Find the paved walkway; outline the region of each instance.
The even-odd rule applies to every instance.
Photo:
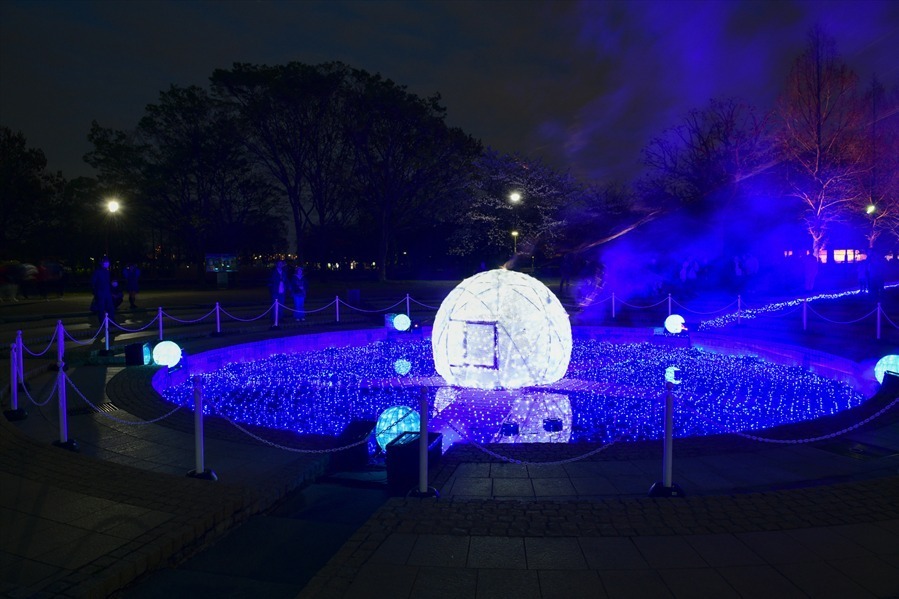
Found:
[[[431,483],[441,491],[440,499],[392,498],[355,532],[300,593],[299,597],[566,597],[899,597],[899,411],[895,410],[833,442],[769,447],[727,436],[675,442],[675,480],[688,492],[685,498],[649,499],[645,490],[661,476],[659,443],[615,445],[587,460],[571,460],[588,449],[577,445],[493,447],[521,463],[502,462],[470,446],[454,447],[432,473]],[[292,454],[253,442],[224,423],[209,422],[206,457],[221,479],[214,483],[183,476],[194,467],[192,419],[180,412],[158,424],[137,426],[125,422],[158,417],[170,409],[147,388],[150,368],[87,364],[71,368],[70,378],[106,415],[87,414],[70,393],[69,423],[82,451],[76,454],[51,445],[59,434],[52,408],[34,409],[26,421],[0,423],[0,590],[8,597],[51,596],[94,597],[131,594],[127,586],[147,571],[180,563],[255,514],[266,513],[324,470],[321,457]],[[801,438],[863,419],[897,396],[886,391],[855,412],[788,431]],[[53,386],[51,373],[30,380],[32,397],[41,401]],[[316,552],[297,538],[297,554]],[[195,346],[229,341],[204,339]]]

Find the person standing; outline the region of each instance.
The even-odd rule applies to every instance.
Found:
[[[284,260],[278,260],[270,276],[269,283],[270,294],[272,303],[277,302],[284,306],[285,298],[285,293],[288,286],[288,277],[286,269],[286,265]],[[275,317],[275,312],[273,308],[271,318],[274,323]]]
[[[134,310],[137,308],[136,299],[139,289],[139,285],[140,269],[134,262],[130,262],[126,267],[123,273],[125,278],[126,290],[128,294],[130,309]]]
[[[110,320],[114,321],[115,309],[115,305],[112,293],[112,285],[110,271],[110,262],[108,256],[103,256],[98,266],[94,271],[91,278],[91,286],[93,294],[93,300],[91,304],[91,310],[97,317],[99,324],[103,325],[104,318],[107,314]]]
[[[294,318],[298,321],[305,321],[304,305],[307,289],[307,285],[302,267],[297,266],[291,278],[291,289],[294,305]]]

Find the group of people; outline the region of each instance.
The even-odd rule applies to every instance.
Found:
[[[105,316],[114,321],[117,308],[124,300],[124,294],[126,290],[129,298],[129,305],[132,310],[138,307],[136,303],[139,287],[140,268],[134,263],[129,263],[122,271],[125,281],[125,291],[123,291],[117,280],[113,279],[110,269],[110,261],[108,256],[103,256],[99,262],[91,277],[91,286],[93,297],[90,310],[97,317],[98,321],[102,326]]]
[[[292,297],[294,306],[294,312],[293,316],[296,321],[305,321],[305,315],[304,308],[307,286],[302,267],[298,266],[294,267],[292,272],[288,272],[288,268],[284,260],[279,260],[272,271],[269,282],[269,286],[272,302],[277,301],[280,305],[285,305],[286,293],[290,293]],[[274,312],[271,318],[274,322]]]
[[[36,265],[14,261],[0,263],[0,301],[17,301],[20,295],[25,299],[30,299],[34,294],[47,301],[49,292],[55,292],[58,297],[63,296],[68,273],[61,263],[53,259],[43,259]]]
[[[91,278],[91,286],[93,297],[90,309],[102,326],[106,317],[114,321],[117,308],[124,302],[124,293],[128,292],[129,304],[132,310],[138,307],[136,302],[139,288],[140,268],[134,263],[130,263],[121,271],[125,281],[125,290],[123,291],[117,280],[112,278],[109,256],[102,256]],[[284,305],[287,294],[292,296],[294,308],[293,318],[297,321],[305,321],[305,301],[307,286],[302,267],[297,266],[289,272],[285,261],[279,260],[272,271],[269,281],[269,285],[272,301],[278,300],[279,304]]]

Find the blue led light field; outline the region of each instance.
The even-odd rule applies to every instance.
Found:
[[[666,368],[677,367],[675,433],[679,437],[768,428],[781,424],[813,419],[860,405],[866,398],[847,384],[822,377],[801,368],[778,365],[753,357],[724,355],[693,348],[674,348],[652,344],[621,344],[575,340],[566,378],[552,385],[511,390],[430,388],[431,430],[443,431],[448,444],[466,438],[479,442],[601,442],[660,438]],[[430,340],[424,339],[272,356],[264,360],[232,364],[203,376],[207,413],[225,416],[237,422],[318,435],[338,435],[353,419],[374,420],[388,407],[405,406],[418,410],[418,380],[430,384],[438,380],[431,354]],[[165,400],[189,407],[194,404],[190,382],[164,391]],[[502,434],[514,429],[510,422],[519,424],[515,435]]]

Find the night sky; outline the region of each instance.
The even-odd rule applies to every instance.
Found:
[[[172,84],[205,86],[213,70],[241,62],[275,64],[297,61],[313,64],[337,60],[385,76],[423,96],[439,91],[448,110],[447,120],[495,149],[538,157],[583,177],[629,179],[638,171],[641,147],[692,109],[704,107],[711,98],[740,97],[768,110],[785,80],[792,61],[805,45],[808,29],[817,22],[834,38],[844,59],[867,83],[875,73],[890,89],[899,84],[899,1],[776,1],[549,2],[541,1],[358,2],[268,1],[22,1],[0,0],[0,124],[25,134],[30,146],[43,149],[52,171],[61,170],[67,178],[94,173],[81,159],[90,148],[86,138],[92,118],[107,128],[134,128],[146,105]]]

